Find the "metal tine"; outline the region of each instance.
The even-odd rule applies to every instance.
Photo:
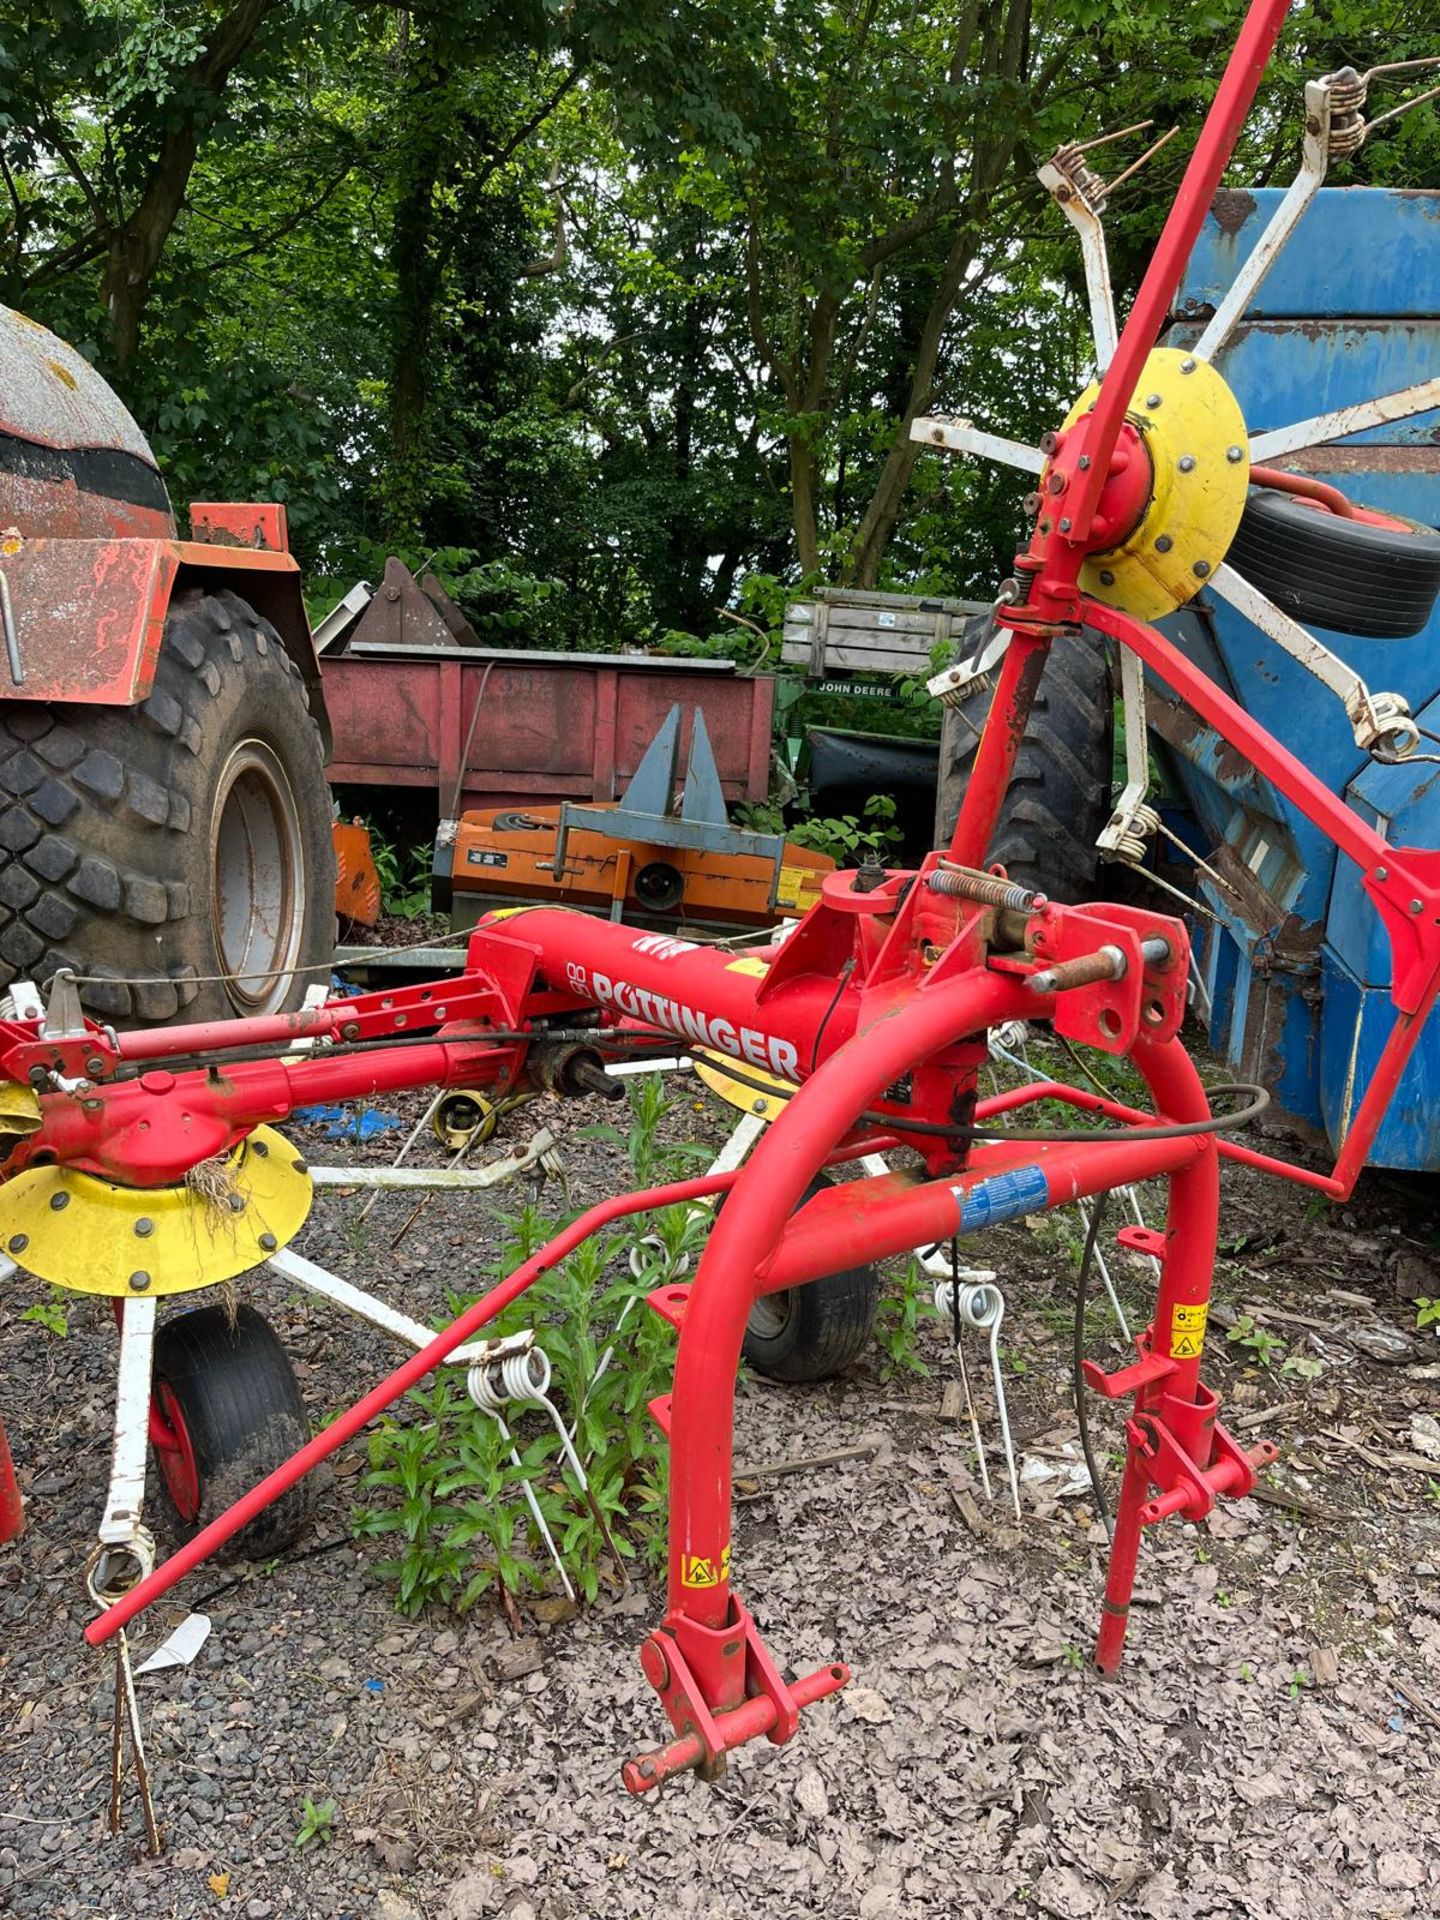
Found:
[[[1368,121],[1367,126],[1367,135],[1377,127],[1394,120],[1416,107],[1440,96],[1440,84],[1418,94]],[[1436,64],[1432,60],[1423,64]]]
[[[1163,134],[1127,168],[1107,184],[1107,195],[1112,194],[1122,185],[1137,173],[1165,146],[1180,132],[1178,124]]]
[[[1418,57],[1374,66],[1365,72],[1363,79],[1366,86],[1377,76],[1430,68],[1440,65],[1440,55]]]
[[[1072,143],[1060,149],[1057,158],[1061,155],[1080,155],[1105,145],[1111,144],[1136,132],[1147,130],[1154,125],[1153,119],[1146,119],[1117,130],[1103,133],[1083,142]]]

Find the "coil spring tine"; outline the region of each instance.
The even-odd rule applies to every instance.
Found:
[[[511,1464],[523,1475],[522,1462],[502,1410],[510,1403],[531,1404],[530,1362],[537,1354],[543,1370],[543,1386],[548,1386],[550,1375],[548,1359],[540,1349],[476,1365],[468,1371],[467,1388],[477,1407],[495,1421],[503,1441],[509,1444]],[[532,1483],[522,1477],[522,1493],[571,1603],[577,1603],[577,1595],[541,1509]]]
[[[956,1275],[941,1281],[935,1291],[936,1309],[944,1316],[955,1315],[963,1325],[988,1335],[991,1366],[1008,1475],[1016,1519],[1022,1518],[1018,1481],[999,1347],[999,1334],[1004,1315],[1004,1294],[992,1276],[983,1280],[962,1281]],[[982,1465],[982,1475],[989,1495],[989,1482]]]
[[[601,1532],[625,1592],[631,1590],[628,1574],[610,1528],[594,1494],[569,1432],[548,1393],[552,1371],[545,1351],[536,1345],[526,1352],[483,1363],[469,1370],[468,1388],[478,1407],[494,1417],[508,1435],[502,1412],[507,1405],[534,1406],[544,1411],[553,1425],[563,1451],[592,1516]],[[527,1480],[525,1487],[532,1513],[536,1517],[572,1601],[574,1593]],[[520,1464],[512,1448],[516,1467]]]

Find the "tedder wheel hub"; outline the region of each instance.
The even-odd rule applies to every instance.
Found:
[[[1160,618],[1190,601],[1225,557],[1245,507],[1249,476],[1248,435],[1238,402],[1213,366],[1168,347],[1150,352],[1111,463],[1092,531],[1112,544],[1092,550],[1079,576],[1084,591],[1098,600],[1145,620]],[[1076,402],[1058,435],[1039,485],[1047,507],[1062,523],[1084,451],[1080,425],[1093,410],[1100,386],[1093,382]]]
[[[310,1210],[314,1190],[303,1160],[282,1135],[262,1125],[223,1160],[202,1162],[189,1183],[159,1188],[125,1187],[60,1166],[38,1166],[18,1175],[6,1185],[6,1250],[25,1272],[70,1290],[116,1297],[186,1293],[231,1278],[261,1264],[298,1233]]]

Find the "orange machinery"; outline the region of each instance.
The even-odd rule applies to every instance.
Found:
[[[783,835],[753,832],[730,824],[702,712],[696,708],[688,763],[677,801],[681,709],[672,706],[620,802],[468,812],[441,825],[436,844],[434,898],[437,909],[449,907],[455,927],[466,927],[499,904],[541,901],[574,906],[633,923],[762,926],[802,914],[819,899],[821,881],[836,865],[828,855],[789,844]]]

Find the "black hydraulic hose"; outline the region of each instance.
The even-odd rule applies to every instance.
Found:
[[[856,1118],[892,1133],[969,1140],[1077,1144],[1116,1139],[1162,1140],[1215,1134],[1241,1128],[1265,1112],[1270,1104],[1270,1093],[1256,1083],[1226,1082],[1205,1088],[1207,1095],[1247,1095],[1246,1104],[1231,1112],[1196,1121],[1089,1128],[1002,1129],[976,1125],[926,1122],[866,1109]],[[749,1075],[732,1059],[724,1058],[725,1077],[774,1098],[791,1099],[798,1088],[785,1088]]]

